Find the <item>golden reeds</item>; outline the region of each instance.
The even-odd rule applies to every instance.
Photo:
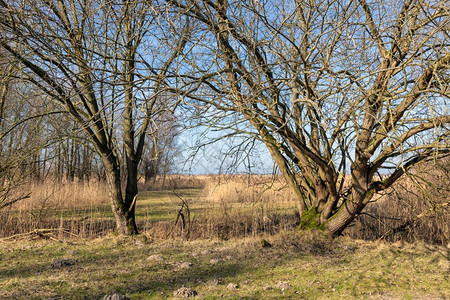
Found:
[[[280,176],[258,175],[213,175],[205,176],[170,175],[163,177],[157,177],[152,183],[141,183],[141,190],[145,187],[164,198],[174,196],[174,192],[189,189],[196,199],[189,199],[183,211],[183,218],[189,218],[183,227],[182,222],[175,224],[175,217],[164,218],[160,220],[151,214],[159,208],[150,203],[143,217],[138,217],[138,226],[148,235],[158,238],[182,236],[186,238],[223,238],[254,236],[260,234],[271,234],[284,230],[295,228],[297,222],[295,198]],[[410,241],[421,240],[446,245],[450,237],[449,228],[450,218],[448,202],[450,198],[450,167],[444,163],[436,165],[429,165],[418,169],[402,179],[387,191],[375,197],[377,201],[370,204],[344,234],[352,237],[372,240],[382,238],[391,241],[401,240]],[[28,186],[32,196],[0,211],[0,238],[43,228],[59,228],[63,231],[82,237],[88,237],[113,232],[114,222],[108,203],[108,193],[106,182],[88,181],[44,181]]]

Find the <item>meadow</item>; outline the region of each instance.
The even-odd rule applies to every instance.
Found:
[[[312,232],[302,233],[291,231],[265,237],[270,246],[263,247],[261,237],[233,238],[227,241],[216,239],[199,239],[191,241],[176,239],[167,240],[138,237],[127,238],[111,235],[94,239],[63,243],[41,240],[18,240],[0,243],[0,282],[2,299],[101,299],[106,295],[121,294],[133,299],[172,299],[177,290],[184,287],[201,299],[383,299],[448,299],[450,295],[449,272],[450,268],[449,249],[441,246],[432,246],[422,243],[409,244],[401,243],[371,242],[346,238],[331,241],[320,233]]]

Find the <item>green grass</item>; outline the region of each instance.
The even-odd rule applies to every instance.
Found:
[[[177,190],[173,192],[169,191],[148,191],[140,193],[137,201],[136,214],[136,219],[146,219],[149,221],[161,221],[174,220],[183,202],[178,198],[180,197],[188,203],[193,216],[198,215],[204,212],[209,202],[201,197],[201,189],[183,189],[181,190]]]
[[[256,210],[260,210],[262,205],[265,210],[269,204],[271,213],[295,213],[295,203],[285,203],[274,205],[274,203],[251,202],[237,203],[223,203],[213,202],[203,197],[201,189],[184,189],[174,191],[151,191],[141,192],[138,199],[136,213],[137,218],[147,218],[152,221],[173,220],[181,206],[182,202],[178,196],[179,196],[188,203],[192,217],[200,217],[213,210],[215,211],[226,210],[236,213],[244,214]]]
[[[274,246],[264,249],[259,238],[234,239],[229,241],[209,240],[184,241],[180,240],[146,240],[141,237],[127,238],[110,236],[93,240],[86,240],[73,244],[39,240],[20,240],[0,243],[0,299],[44,299],[50,297],[61,297],[65,299],[100,299],[106,294],[120,293],[135,299],[151,299],[172,298],[174,291],[182,286],[190,287],[198,292],[201,299],[302,299],[376,299],[381,297],[399,299],[448,299],[450,295],[449,273],[450,269],[448,249],[421,244],[392,245],[381,242],[365,242],[346,239],[328,240],[320,234],[289,232],[265,238]],[[56,269],[51,267],[53,260],[67,258],[78,260],[75,265]],[[164,261],[147,260],[153,254],[163,255]],[[179,268],[180,262],[189,262],[193,265],[188,269]],[[239,284],[238,290],[227,290],[228,283]],[[284,290],[277,286],[281,282],[288,282],[289,286]],[[220,280],[218,285],[207,283],[214,279]],[[219,263],[214,263],[213,259],[218,259]]]

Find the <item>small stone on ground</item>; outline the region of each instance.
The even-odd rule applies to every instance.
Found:
[[[178,267],[180,269],[188,269],[192,267],[194,265],[190,262],[183,262],[179,264]]]
[[[227,289],[230,290],[235,290],[239,288],[239,285],[234,283],[230,283],[227,285]]]
[[[282,290],[283,291],[290,288],[291,286],[291,284],[289,282],[285,281],[281,282],[279,282],[276,286],[277,288]]]
[[[77,261],[73,259],[57,259],[53,261],[51,265],[52,268],[59,268],[66,267],[74,265]]]
[[[182,287],[175,291],[174,291],[173,295],[176,297],[180,297],[185,298],[190,297],[194,297],[198,295],[198,293],[190,288],[186,287]]]
[[[123,295],[118,294],[115,294],[111,295],[106,295],[101,299],[104,300],[131,300],[131,299]]]
[[[163,255],[156,254],[149,256],[147,259],[147,260],[152,261],[158,262],[162,262],[166,259],[162,256]]]

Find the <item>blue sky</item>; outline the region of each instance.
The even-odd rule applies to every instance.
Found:
[[[177,159],[179,168],[174,171],[186,174],[208,174],[231,173],[246,173],[263,174],[272,173],[274,169],[274,163],[267,148],[260,142],[250,139],[243,141],[241,137],[225,138],[221,139],[213,143],[207,143],[224,135],[224,132],[205,132],[205,128],[199,129],[183,131],[178,137],[177,144],[181,153]]]

